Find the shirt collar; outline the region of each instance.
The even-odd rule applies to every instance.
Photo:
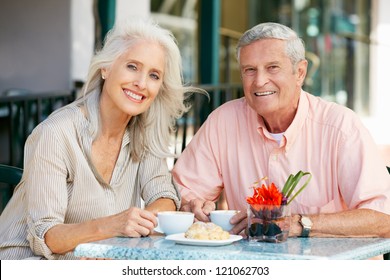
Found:
[[[129,144],[130,140],[130,132],[131,134],[130,129],[128,125],[127,127],[124,134],[122,141],[122,148],[128,144]]]
[[[282,146],[286,145],[286,151],[288,151],[289,147],[293,144],[298,134],[303,126],[308,114],[309,108],[309,104],[306,91],[301,90],[297,111],[295,116],[292,122],[285,132],[284,137],[281,141]],[[257,115],[258,131],[268,138],[273,139],[266,127],[263,118],[259,115]],[[253,112],[255,111],[251,108],[250,108]]]
[[[291,124],[287,129],[284,135],[287,140],[286,146],[286,150],[288,150],[290,146],[294,143],[298,135],[302,130],[302,128],[308,115],[309,108],[309,104],[307,96],[307,93],[302,90],[301,90],[298,107],[297,110],[296,114]]]

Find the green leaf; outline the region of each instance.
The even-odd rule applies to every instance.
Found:
[[[310,172],[307,172],[299,171],[296,175],[290,174],[282,190],[282,192],[287,199],[287,204],[288,204],[307,186],[310,181],[312,176]],[[294,190],[301,179],[308,174],[309,176],[304,185],[295,193],[293,197],[290,198],[290,197],[294,191]]]
[[[282,193],[285,194],[287,193],[289,189],[291,184],[294,177],[292,174],[290,174],[282,190]]]
[[[286,195],[287,198],[290,197],[290,196],[294,190],[301,178],[303,173],[304,172],[300,171],[293,177],[291,185],[289,187],[288,191]]]

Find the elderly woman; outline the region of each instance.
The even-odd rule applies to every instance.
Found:
[[[151,22],[137,21],[123,22],[114,27],[107,36],[104,46],[92,59],[82,97],[55,112],[33,130],[26,143],[23,180],[16,188],[13,196],[0,218],[0,259],[40,258],[45,259],[74,259],[72,251],[78,244],[117,236],[136,237],[149,235],[157,224],[156,212],[163,210],[177,210],[180,206],[180,200],[166,163],[166,157],[170,156],[169,149],[170,130],[175,122],[188,108],[183,104],[187,93],[201,90],[190,87],[183,87],[180,52],[171,33]]]

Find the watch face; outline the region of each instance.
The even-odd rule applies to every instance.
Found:
[[[312,222],[308,217],[302,216],[301,220],[303,225],[307,226],[311,226],[312,224]]]

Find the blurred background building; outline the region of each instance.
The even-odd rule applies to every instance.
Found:
[[[259,23],[269,21],[278,22],[292,27],[306,43],[309,70],[304,89],[314,94],[348,107],[357,112],[369,129],[382,152],[386,163],[390,166],[390,130],[386,127],[390,116],[390,95],[387,82],[387,69],[390,63],[390,1],[382,0],[91,0],[1,0],[0,9],[0,163],[22,166],[24,140],[33,127],[55,108],[71,100],[85,79],[90,59],[95,49],[100,47],[103,37],[117,20],[134,17],[151,17],[175,34],[183,57],[184,76],[185,82],[211,87],[212,103],[206,111],[194,111],[205,118],[210,111],[228,99],[235,98],[243,93],[232,94],[226,90],[224,99],[219,96],[224,89],[241,88],[238,67],[235,57],[235,43],[245,30]],[[66,99],[59,104],[51,102],[50,108],[45,111],[43,103],[28,105],[26,96],[41,94],[49,95],[60,92]],[[41,112],[31,121],[30,112]],[[19,131],[25,136],[17,138],[12,135]],[[10,96],[23,96],[18,99],[10,99]]]

